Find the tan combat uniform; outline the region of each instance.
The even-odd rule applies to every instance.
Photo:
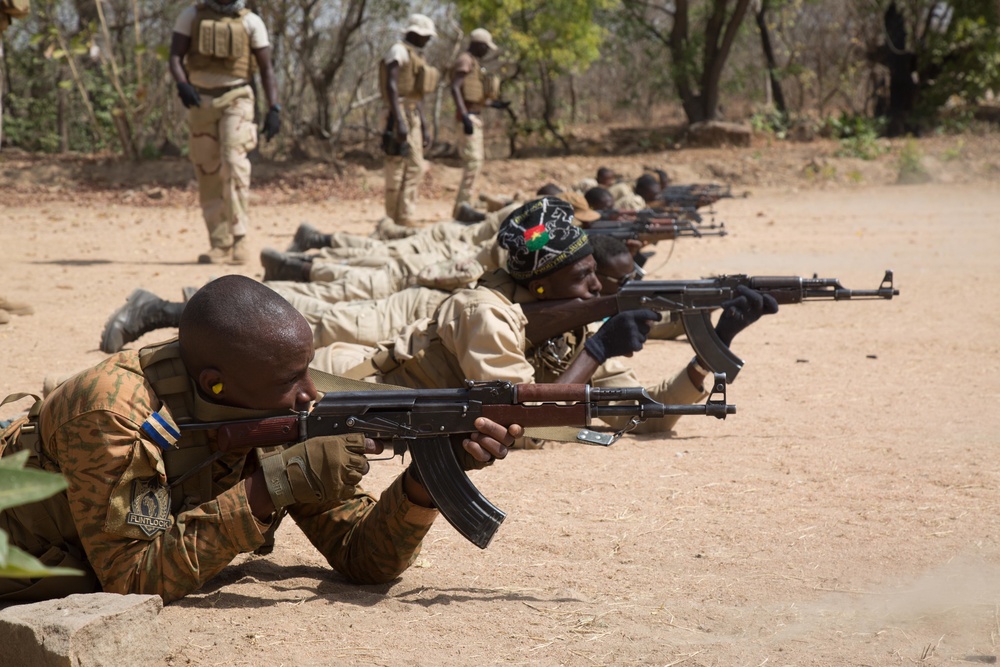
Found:
[[[215,451],[215,431],[193,431],[177,441],[175,414],[189,410],[191,416],[227,414],[230,419],[246,411],[209,404],[198,396],[179,361],[175,343],[119,353],[66,381],[45,400],[39,418],[41,441],[34,465],[65,475],[69,489],[49,500],[0,512],[0,527],[9,532],[12,542],[48,562],[58,561],[62,552],[87,561],[104,592],[156,594],[170,602],[196,590],[239,555],[260,548],[271,525],[258,521],[251,512],[243,479],[256,469],[256,456],[228,453],[179,486],[170,486],[177,476]],[[289,505],[289,514],[336,571],[359,583],[381,583],[395,578],[410,565],[438,511],[413,505],[403,494],[401,475],[377,500],[359,489],[354,499],[341,503]],[[38,599],[24,580],[0,580],[0,599]],[[150,383],[160,387],[169,404],[164,406]],[[25,445],[20,441],[7,448],[6,455]]]
[[[247,156],[257,145],[257,129],[254,119],[255,98],[250,83],[256,62],[253,50],[270,46],[267,31],[259,17],[248,10],[242,10],[237,18],[216,13],[201,4],[181,12],[173,31],[191,38],[191,47],[183,62],[190,82],[199,92],[202,105],[188,110],[190,136],[189,155],[197,176],[200,203],[212,248],[222,251],[233,247],[234,237],[244,237],[247,231],[251,165]],[[224,32],[230,36],[230,40],[208,39]]]
[[[487,75],[479,60],[467,51],[459,55],[453,67],[453,72],[464,74],[461,91],[463,101],[468,112],[481,120],[481,115],[487,102],[499,97],[499,81],[497,77]],[[458,208],[462,203],[471,204],[473,191],[482,168],[485,157],[483,127],[481,122],[473,122],[473,132],[470,136],[460,129],[460,146],[459,151],[463,166],[463,171],[455,203],[456,216]]]
[[[408,128],[407,142],[409,147],[408,156],[385,156],[385,213],[399,225],[412,226],[415,222],[416,193],[426,168],[423,153],[423,132],[419,107],[424,95],[436,87],[440,72],[427,63],[417,47],[405,42],[400,42],[393,46],[382,61],[380,68],[380,85],[383,101],[388,105],[390,101],[387,86],[387,64],[397,62],[399,66],[397,83],[401,109]]]
[[[452,223],[442,223],[431,226],[415,235],[397,241],[362,244],[358,258],[323,262],[322,253],[310,269],[310,282],[269,281],[267,285],[289,300],[295,295],[314,298],[332,304],[346,301],[382,299],[408,287],[417,286],[451,290],[474,283],[487,270],[491,270],[505,262],[505,255],[494,241],[497,227],[518,204],[514,204],[495,213],[490,213],[484,222],[466,226]],[[350,243],[350,234],[334,237]],[[360,242],[362,237],[351,237]]]
[[[282,290],[283,283],[276,288],[274,284],[269,284],[306,318],[314,334],[314,347],[321,348],[337,342],[373,346],[380,342],[393,338],[408,325],[417,320],[431,316],[442,302],[450,295],[449,291],[416,286],[400,290],[386,297],[375,300],[359,300],[334,303]]]
[[[624,182],[617,182],[608,189],[614,199],[614,205],[615,209],[629,211],[646,209],[648,205],[643,198],[635,193],[631,185]]]
[[[446,253],[453,256],[465,250],[462,246],[477,246],[494,239],[501,223],[519,204],[513,204],[495,212],[487,213],[485,221],[468,225],[452,222],[440,222],[426,227],[407,237],[388,241],[344,232],[335,232],[330,235],[330,246],[320,249],[315,261],[332,261],[360,257],[396,257],[421,253]]]
[[[554,382],[564,369],[550,362],[553,350],[533,348],[525,337],[526,319],[519,305],[536,300],[526,289],[517,285],[505,271],[497,270],[485,277],[477,288],[458,291],[444,301],[434,317],[414,323],[393,341],[380,344],[377,348],[339,344],[318,350],[311,366],[328,372],[339,373],[371,363],[371,375],[386,383],[418,388],[459,387],[464,380],[506,380],[517,383]],[[653,398],[665,404],[692,404],[707,397],[704,388],[693,386],[685,366],[674,376],[647,389]],[[616,359],[610,359],[598,369],[590,382],[595,386],[606,387],[640,386],[640,382],[634,372]],[[582,331],[553,341],[565,366],[582,351],[587,333]],[[668,432],[680,417],[668,417],[644,421],[636,432]],[[620,427],[624,419],[611,424]]]

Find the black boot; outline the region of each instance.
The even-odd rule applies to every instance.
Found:
[[[331,245],[331,235],[322,233],[312,226],[307,223],[301,223],[296,232],[293,241],[289,246],[286,252],[303,252],[307,250],[328,247]]]
[[[126,303],[112,314],[106,323],[102,335],[100,346],[101,351],[109,354],[118,352],[127,344],[156,329],[179,326],[183,304],[168,302],[143,289],[136,289],[127,299]]]
[[[261,263],[264,268],[264,281],[285,281],[308,282],[311,265],[311,261],[298,258],[293,256],[270,248],[267,248],[261,251],[260,257]]]
[[[454,216],[456,221],[468,224],[485,221],[486,217],[484,213],[478,211],[468,204],[463,202],[456,207]]]

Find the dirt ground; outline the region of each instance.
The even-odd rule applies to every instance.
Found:
[[[747,363],[728,395],[739,411],[724,421],[686,416],[672,438],[628,437],[609,449],[565,444],[515,453],[473,479],[509,515],[487,551],[466,543],[443,519],[431,530],[417,564],[389,586],[353,586],[331,571],[290,520],[283,525],[270,557],[242,556],[204,589],[165,608],[159,618],[169,653],[164,665],[747,665],[926,665],[994,663],[1000,651],[1000,466],[993,417],[1000,394],[1000,300],[992,282],[1000,252],[1000,142],[996,135],[920,141],[932,183],[896,186],[900,145],[874,163],[833,157],[834,145],[822,143],[600,158],[571,158],[487,163],[487,178],[493,191],[531,190],[547,180],[568,184],[606,164],[634,177],[645,163],[665,165],[677,181],[729,181],[742,196],[715,206],[731,235],[659,245],[650,264],[653,278],[696,278],[721,272],[838,277],[847,288],[872,289],[891,268],[901,295],[892,301],[820,302],[788,307],[737,337],[733,348]],[[37,312],[0,327],[0,394],[40,389],[44,375],[79,370],[103,358],[96,346],[106,317],[140,286],[177,301],[181,289],[233,271],[260,278],[261,267],[199,266],[192,261],[207,245],[184,161],[137,169],[83,157],[59,163],[0,153],[0,290],[10,297],[31,300]],[[254,248],[286,246],[299,221],[367,234],[381,209],[381,172],[352,168],[343,181],[333,181],[326,165],[264,166],[252,210]],[[641,379],[651,382],[676,370],[692,356],[685,341],[652,342],[633,360]],[[452,165],[434,164],[421,212],[429,221],[446,216],[459,174]],[[398,461],[374,464],[365,486],[377,493],[402,470]]]

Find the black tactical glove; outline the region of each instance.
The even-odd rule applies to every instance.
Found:
[[[508,109],[512,103],[510,101],[502,100],[494,100],[489,103],[489,107],[496,109]]]
[[[312,438],[287,448],[280,453],[263,459],[261,466],[264,473],[266,485],[276,509],[295,503],[314,503],[345,500],[355,495],[355,488],[369,468],[365,452],[364,437],[360,434]]]
[[[608,358],[619,356],[627,356],[643,348],[650,329],[650,321],[660,321],[663,317],[658,313],[648,309],[640,309],[618,313],[606,321],[596,333],[585,342],[584,348],[599,364],[603,364]]]
[[[462,123],[465,135],[472,135],[474,132],[474,125],[471,117],[468,113],[462,116]]]
[[[281,109],[279,105],[274,105],[269,110],[265,118],[263,126],[263,132],[268,142],[279,133],[281,124],[280,117],[280,113]]]
[[[728,347],[731,343],[735,335],[756,321],[764,314],[773,314],[778,312],[778,304],[773,296],[756,291],[740,284],[736,289],[737,296],[722,304],[723,312],[716,326],[716,332],[721,341]]]
[[[177,87],[179,96],[183,104],[186,108],[199,107],[201,102],[199,93],[197,91],[189,82],[178,82]]]

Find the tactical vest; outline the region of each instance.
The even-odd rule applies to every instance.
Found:
[[[437,87],[440,77],[440,73],[438,69],[428,64],[417,48],[406,42],[402,42],[409,55],[408,62],[399,66],[397,82],[397,89],[399,97],[415,102],[420,101],[426,93],[433,91]],[[388,69],[384,59],[380,64],[379,72],[380,80],[380,90],[383,100],[388,104],[390,100],[388,88]]]
[[[250,11],[244,8],[235,16],[227,16],[200,5],[193,25],[191,47],[185,59],[185,65],[188,70],[192,71],[226,75],[249,81],[253,74],[255,61],[251,53],[249,35],[243,23],[243,17]]]
[[[0,13],[5,14],[11,18],[25,18],[30,12],[30,0],[0,0]]]
[[[463,99],[467,106],[472,105],[483,105],[486,101],[499,98],[500,78],[494,75],[489,75],[478,59],[470,54],[473,64],[472,70],[464,77],[461,90]]]

